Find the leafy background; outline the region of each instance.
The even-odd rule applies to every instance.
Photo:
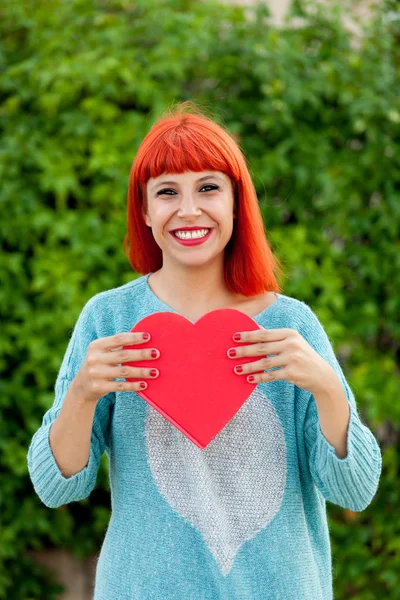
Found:
[[[105,456],[91,498],[50,511],[35,494],[28,475],[26,455],[32,437],[53,400],[54,383],[72,328],[85,302],[97,292],[124,284],[136,277],[122,251],[129,170],[137,148],[157,117],[172,103],[191,98],[233,132],[247,157],[271,244],[286,268],[287,279],[281,282],[283,293],[303,300],[315,309],[329,334],[349,382],[355,392],[361,416],[375,434],[383,452],[383,471],[379,491],[369,507],[358,514],[327,503],[332,544],[335,598],[400,599],[399,391],[400,314],[399,81],[399,3],[383,2],[375,18],[363,27],[362,37],[352,36],[344,28],[337,2],[322,10],[304,2],[294,2],[292,13],[299,23],[278,29],[270,24],[265,3],[244,8],[212,1],[168,0],[63,0],[49,1],[5,2],[0,9],[0,236],[3,250],[0,261],[0,430],[0,598],[22,600],[58,598],[61,588],[47,571],[28,556],[29,549],[63,548],[82,558],[99,550],[111,512]]]

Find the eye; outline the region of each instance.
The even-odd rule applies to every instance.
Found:
[[[172,191],[174,190],[166,189],[162,189],[164,190],[161,190],[157,192],[157,196],[162,195],[167,195],[167,192]]]
[[[174,192],[175,191],[169,188],[165,188],[167,189],[163,189],[157,192],[157,196],[162,195],[169,195],[171,194],[166,194],[166,192],[170,192],[170,191]],[[206,184],[208,185],[204,185],[201,189],[207,188],[207,187],[212,189],[208,191],[212,191],[219,188],[220,187],[213,184]]]
[[[219,189],[219,187],[215,185],[211,184],[206,184],[208,185],[203,186],[202,190],[205,187],[210,187],[211,189],[210,191],[217,189]]]

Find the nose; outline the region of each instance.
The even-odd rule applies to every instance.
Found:
[[[180,217],[189,217],[193,216],[196,217],[201,215],[201,211],[197,204],[194,196],[188,194],[183,196],[178,211],[177,215]]]

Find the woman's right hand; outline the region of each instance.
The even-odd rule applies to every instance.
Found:
[[[131,382],[113,381],[113,378],[154,378],[158,376],[158,369],[155,376],[150,375],[151,368],[126,366],[117,366],[121,363],[157,359],[161,353],[155,348],[133,349],[123,349],[123,346],[147,343],[149,341],[143,339],[143,333],[135,332],[129,332],[96,339],[90,343],[83,364],[74,379],[74,384],[77,388],[80,395],[87,400],[96,402],[102,397],[111,392],[122,391],[134,391],[146,389],[148,383],[139,381]],[[157,356],[151,356],[151,352],[156,350]]]

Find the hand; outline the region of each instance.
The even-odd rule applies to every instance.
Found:
[[[234,370],[240,377],[267,369],[279,367],[279,370],[255,374],[252,381],[248,380],[253,383],[281,380],[285,380],[301,388],[314,394],[323,389],[328,375],[331,376],[333,370],[329,363],[320,356],[296,330],[287,328],[275,329],[260,328],[259,330],[240,332],[240,343],[247,342],[249,343],[235,348],[236,356],[230,358],[253,357],[263,357],[258,360],[235,366]],[[243,369],[238,374],[238,367]],[[268,358],[272,354],[277,355]]]
[[[142,344],[148,341],[143,339],[143,333],[129,332],[96,339],[89,344],[86,356],[80,369],[74,379],[74,384],[84,399],[95,402],[108,393],[118,391],[135,391],[147,388],[147,383],[142,381],[128,382],[114,381],[114,378],[156,378],[159,373],[157,369],[152,369],[125,365],[119,366],[120,363],[157,359],[160,355],[159,351],[153,348],[133,349],[123,348],[126,346]],[[156,357],[151,355],[152,351],[157,351]]]

